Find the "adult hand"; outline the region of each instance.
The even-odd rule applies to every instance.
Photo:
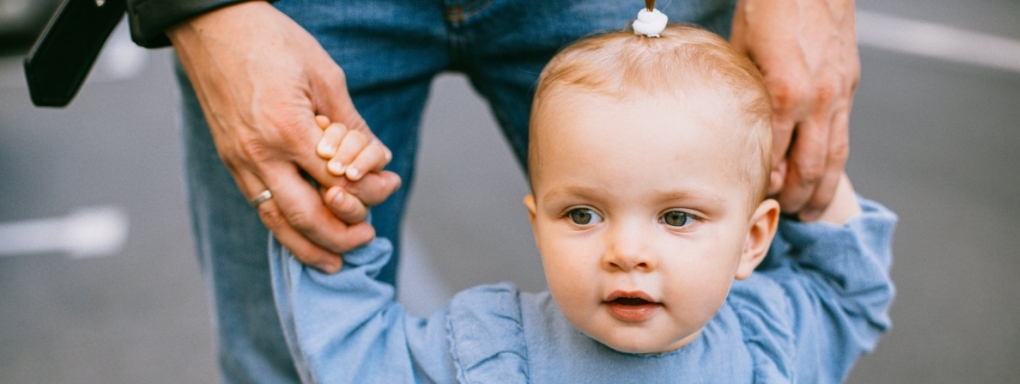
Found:
[[[365,206],[380,203],[400,185],[399,177],[390,172],[368,175],[355,182],[330,175],[326,169],[326,161],[316,155],[315,146],[322,134],[314,119],[318,114],[374,137],[351,102],[343,72],[311,35],[292,20],[264,1],[251,1],[225,7],[202,15],[171,28],[166,31],[187,73],[204,113],[220,156],[242,192],[250,199],[268,188],[274,197],[257,206],[262,221],[280,242],[302,262],[330,273],[338,271],[342,264],[339,254],[371,240],[375,235],[373,227],[364,222]],[[339,185],[357,198],[326,204],[317,189],[302,177],[302,171],[325,188]]]
[[[773,104],[773,166],[768,194],[777,196],[784,213],[796,213],[803,221],[814,221],[833,199],[849,153],[848,123],[854,92],[860,76],[860,64],[854,24],[854,4],[852,0],[739,0],[731,32],[731,42],[738,51],[747,54],[761,70]]]

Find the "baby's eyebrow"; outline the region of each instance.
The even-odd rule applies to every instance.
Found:
[[[683,189],[657,190],[650,191],[648,195],[651,201],[661,204],[665,204],[677,202],[718,205],[726,202],[723,197],[713,193],[695,188]],[[597,200],[601,198],[605,198],[605,192],[595,188],[579,186],[566,186],[554,188],[540,196],[541,199],[547,201],[565,197],[577,197],[585,199]]]
[[[713,204],[720,204],[725,202],[721,196],[711,193],[694,189],[695,190],[673,190],[656,192],[654,195],[657,202],[690,201],[694,201]]]
[[[564,196],[573,196],[585,198],[594,198],[600,194],[597,189],[578,186],[569,186],[565,187],[560,187],[554,188],[544,194],[540,197],[546,200],[550,200]]]

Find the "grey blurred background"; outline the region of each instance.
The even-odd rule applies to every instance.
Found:
[[[0,339],[0,383],[199,383],[216,381],[216,368],[206,292],[196,264],[184,200],[176,119],[177,97],[167,50],[145,51],[133,47],[119,29],[77,99],[66,109],[36,109],[30,104],[17,53],[0,55],[0,240]],[[866,2],[858,1],[863,74],[851,121],[851,157],[847,169],[858,191],[891,207],[902,218],[896,234],[893,276],[899,292],[891,313],[895,325],[873,354],[862,358],[849,379],[854,383],[1004,383],[1020,381],[1020,196],[1020,2],[1009,0]],[[435,81],[424,123],[417,181],[408,212],[401,295],[414,311],[425,312],[441,304],[452,292],[477,284],[509,280],[530,291],[544,289],[544,280],[521,200],[528,188],[485,105],[459,75],[443,75]],[[64,238],[74,235],[84,240],[71,244]]]

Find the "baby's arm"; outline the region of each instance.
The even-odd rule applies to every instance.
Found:
[[[784,293],[784,305],[765,309],[788,319],[791,333],[789,337],[793,354],[796,382],[835,383],[843,381],[859,355],[872,351],[878,340],[891,324],[888,313],[894,290],[889,274],[891,259],[891,237],[897,216],[877,203],[855,196],[845,174],[841,180],[834,200],[816,223],[803,223],[791,220],[781,220],[779,230],[766,261],[755,274],[760,274],[758,282],[767,285],[778,285]],[[763,291],[760,286],[752,286],[743,295],[754,295]]]
[[[344,254],[342,270],[332,276],[298,263],[287,250],[271,237],[270,242],[270,267],[274,297],[286,340],[302,382],[311,383],[366,383],[452,382],[455,378],[446,323],[446,308],[424,320],[410,315],[395,300],[393,287],[374,278],[392,255],[392,245],[385,239],[377,239],[369,244]]]

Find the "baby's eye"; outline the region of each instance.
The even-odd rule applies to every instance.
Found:
[[[694,218],[686,213],[681,211],[668,211],[661,217],[660,221],[670,226],[677,227],[683,227],[690,224],[694,221]]]
[[[586,225],[599,223],[603,220],[601,216],[590,208],[576,208],[570,210],[567,214],[573,223],[580,225]]]

